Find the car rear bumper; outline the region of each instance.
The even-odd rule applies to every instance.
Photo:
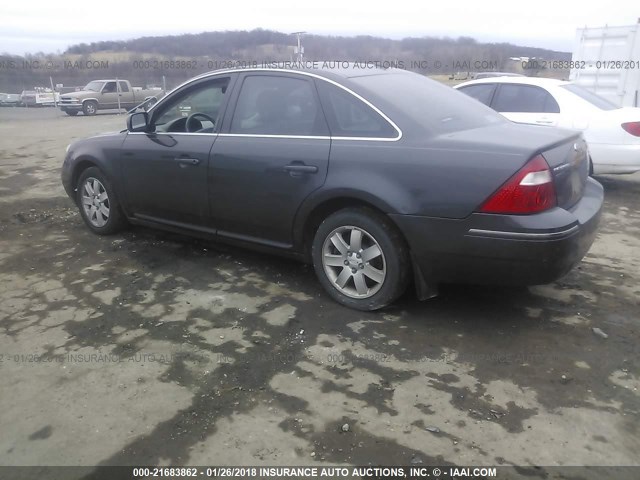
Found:
[[[533,215],[500,215],[475,213],[464,219],[444,219],[407,215],[390,215],[407,239],[418,267],[427,283],[462,283],[516,285],[531,285],[548,283],[564,275],[578,263],[588,251],[596,236],[604,197],[602,186],[590,177],[587,183],[583,198],[569,210],[557,207],[542,213]]]

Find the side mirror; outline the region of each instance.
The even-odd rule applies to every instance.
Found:
[[[127,127],[128,131],[133,132],[144,132],[148,131],[149,125],[149,118],[147,112],[137,112],[133,113],[127,117]]]

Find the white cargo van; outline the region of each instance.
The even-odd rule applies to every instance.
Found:
[[[629,26],[609,26],[593,28],[589,27],[581,28],[577,30],[572,59],[573,63],[569,79],[621,107],[640,107],[640,23]]]

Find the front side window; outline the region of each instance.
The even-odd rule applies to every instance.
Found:
[[[241,134],[270,135],[319,136],[327,136],[328,132],[326,124],[314,90],[313,84],[308,80],[281,76],[257,75],[251,75],[244,79],[239,95],[231,124],[230,133]]]
[[[117,90],[116,82],[114,81],[110,82],[106,82],[106,83],[102,91],[102,93],[115,93]]]
[[[154,116],[154,124],[157,132],[189,132],[212,133],[220,123],[221,108],[229,83],[230,78],[224,77],[196,85],[179,94],[159,107],[159,111]],[[192,115],[194,117],[187,130],[186,120]]]
[[[560,109],[554,98],[544,89],[536,86],[509,84],[501,84],[495,96],[491,107],[500,112],[539,113],[559,113]]]
[[[317,82],[330,123],[331,132],[332,136],[349,137],[390,138],[398,137],[398,133],[393,126],[378,113],[358,98],[343,89],[324,81]]]

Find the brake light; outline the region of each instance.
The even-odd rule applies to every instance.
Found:
[[[640,122],[627,122],[629,123],[624,123],[621,125],[623,129],[632,135],[639,137],[640,137]]]
[[[479,211],[485,213],[514,214],[531,214],[540,212],[556,206],[557,202],[556,194],[551,171],[546,161],[542,155],[537,155],[528,162],[484,202]]]

